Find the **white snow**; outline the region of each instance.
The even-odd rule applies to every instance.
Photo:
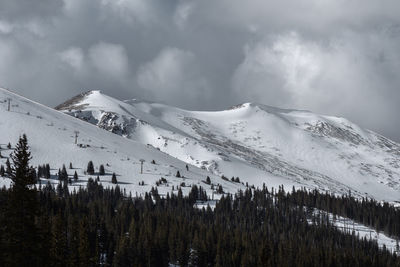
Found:
[[[160,104],[134,100],[120,101],[105,95],[98,91],[92,91],[84,96],[75,104],[63,108],[64,112],[86,120],[103,128],[145,145],[150,144],[155,148],[180,160],[219,176],[223,174],[228,177],[239,176],[242,182],[260,186],[264,183],[269,187],[276,187],[282,184],[287,188],[298,187],[316,188],[342,194],[351,191],[353,195],[360,197],[365,196],[394,203],[400,200],[400,145],[373,132],[366,130],[343,118],[319,115],[308,111],[281,109],[253,103],[246,103],[228,110],[211,112],[189,111]]]
[[[330,221],[336,228],[342,232],[350,234],[354,231],[354,234],[358,236],[360,239],[365,238],[368,240],[378,241],[377,242],[380,248],[386,247],[390,251],[397,254],[400,254],[400,252],[397,247],[398,242],[393,238],[389,237],[383,233],[378,232],[372,228],[356,222],[348,218],[336,215],[336,216],[330,213],[316,209],[313,210],[314,215],[315,217],[318,213],[328,215]],[[309,223],[312,224],[312,220],[308,220]]]
[[[42,184],[49,182],[55,184],[59,183],[55,175],[64,163],[71,178],[76,170],[79,176],[79,181],[70,186],[71,190],[85,185],[89,177],[96,178],[97,175],[91,176],[84,174],[88,162],[92,159],[97,173],[100,163],[105,165],[106,176],[100,176],[101,183],[106,187],[111,187],[111,176],[114,171],[117,175],[118,185],[128,193],[137,194],[142,194],[150,191],[161,177],[167,179],[167,184],[158,185],[158,190],[161,195],[165,195],[174,188],[174,193],[177,193],[177,186],[184,182],[187,187],[182,187],[183,194],[187,194],[190,190],[190,186],[195,184],[204,188],[211,197],[212,192],[210,185],[206,185],[203,181],[209,176],[214,184],[221,184],[226,192],[235,192],[240,188],[245,188],[241,184],[224,181],[219,177],[190,164],[189,171],[186,170],[186,163],[158,150],[150,145],[127,139],[99,128],[91,124],[29,100],[4,89],[0,89],[0,144],[2,157],[0,160],[0,164],[5,165],[6,158],[12,150],[6,148],[9,141],[14,146],[21,135],[26,133],[33,157],[31,162],[33,166],[49,163],[51,168],[52,179],[42,179]],[[0,178],[0,186],[10,186],[10,180],[6,178]],[[74,143],[74,131],[79,131],[78,144],[82,144],[83,148]],[[144,173],[140,174],[140,159],[144,159]],[[7,99],[11,99],[11,111],[7,112]],[[174,176],[178,170],[185,178],[178,178]],[[68,169],[70,161],[73,166],[73,170]],[[140,181],[144,181],[145,186],[139,186]],[[109,102],[104,101],[103,105],[109,105]],[[155,164],[151,164],[151,160],[155,160]]]

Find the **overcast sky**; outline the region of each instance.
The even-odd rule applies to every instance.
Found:
[[[307,109],[319,113],[346,117],[363,126],[400,141],[400,1],[394,0],[201,0],[0,0],[0,85],[47,105],[54,106],[83,91],[98,90],[118,98],[137,98],[157,101],[190,109],[221,109],[243,102],[257,102],[280,107]]]

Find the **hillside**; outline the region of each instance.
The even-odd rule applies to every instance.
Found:
[[[247,103],[222,111],[210,112],[185,110],[161,104],[133,100],[121,101],[103,94],[98,91],[91,91],[80,95],[56,108],[61,111],[143,145],[149,145],[184,162],[188,163],[217,176],[240,177],[240,181],[259,186],[265,183],[268,187],[281,185],[312,188],[341,194],[350,192],[359,197],[366,196],[381,200],[395,202],[400,200],[400,145],[376,133],[362,128],[343,118],[319,115],[308,111],[280,109],[255,103]]]
[[[165,194],[174,190],[176,194],[178,185],[185,184],[182,188],[183,193],[188,193],[192,184],[202,185],[211,196],[211,186],[203,183],[209,175],[212,183],[222,185],[224,191],[231,192],[236,192],[240,187],[245,188],[241,184],[224,181],[219,177],[197,167],[191,165],[188,171],[184,162],[158,150],[152,146],[140,143],[136,141],[127,139],[99,128],[91,124],[67,115],[55,110],[29,100],[4,89],[0,89],[0,150],[1,154],[0,165],[5,165],[8,156],[20,135],[26,133],[32,152],[32,166],[50,163],[52,179],[41,179],[42,184],[49,182],[53,184],[58,184],[57,176],[58,170],[64,163],[71,178],[76,170],[80,179],[69,186],[71,190],[84,186],[90,177],[96,178],[98,174],[92,175],[85,175],[86,166],[92,159],[97,174],[100,164],[104,164],[106,175],[99,177],[102,184],[107,187],[112,186],[111,181],[112,172],[116,173],[119,186],[134,195],[150,191],[162,177],[166,180],[158,186],[159,194]],[[5,178],[0,178],[0,186],[9,185],[11,180]],[[144,159],[143,174],[140,173],[140,159]],[[79,131],[77,144],[75,144],[75,131]],[[11,109],[7,112],[8,99],[11,100]],[[175,177],[178,170],[184,178]],[[12,145],[11,149],[6,148],[8,143]],[[71,162],[74,169],[68,169]],[[215,193],[215,199],[221,195]],[[144,181],[144,185],[138,184]],[[151,164],[154,159],[155,164]]]

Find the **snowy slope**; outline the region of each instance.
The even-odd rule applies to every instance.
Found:
[[[211,187],[203,182],[209,174],[213,184],[221,184],[226,192],[235,192],[240,188],[245,188],[241,184],[224,181],[219,177],[192,165],[187,172],[185,163],[148,145],[124,138],[99,128],[91,124],[29,100],[4,89],[0,89],[0,151],[2,156],[0,164],[5,165],[6,158],[12,150],[6,148],[9,141],[14,146],[20,135],[26,133],[32,152],[32,165],[44,164],[49,163],[52,169],[52,179],[42,179],[42,183],[58,183],[55,175],[64,163],[71,178],[75,170],[79,176],[79,181],[72,184],[71,189],[84,185],[90,176],[84,174],[88,162],[92,160],[97,171],[100,164],[104,164],[106,175],[99,178],[105,187],[111,186],[111,176],[114,171],[117,175],[117,179],[120,187],[125,189],[129,192],[141,194],[150,190],[162,176],[168,181],[159,186],[158,190],[161,195],[172,191],[172,186],[177,194],[177,186],[184,182],[186,186],[181,188],[184,193],[190,192],[190,185],[196,184],[206,188],[211,197],[212,192]],[[6,178],[0,178],[0,186],[10,184],[10,180]],[[74,131],[79,131],[78,145],[74,143]],[[144,159],[144,173],[140,173],[140,159]],[[11,111],[7,111],[7,99],[11,99]],[[174,177],[178,170],[184,178]],[[70,161],[75,169],[68,169]],[[144,180],[144,187],[138,184]],[[153,159],[156,164],[150,164]],[[215,193],[215,198],[221,197]]]
[[[394,238],[387,236],[386,234],[377,232],[376,229],[366,226],[348,218],[332,214],[322,210],[314,209],[313,214],[314,218],[315,222],[314,223],[312,217],[306,221],[310,224],[317,224],[318,220],[319,219],[315,220],[317,218],[322,218],[322,215],[327,216],[331,224],[340,231],[351,235],[354,230],[354,234],[360,239],[364,239],[376,241],[380,248],[386,247],[386,249],[396,254],[396,255],[400,255],[400,252],[397,247],[398,241]]]
[[[133,100],[121,101],[105,95],[98,91],[91,91],[78,96],[57,107],[60,110],[112,132],[145,145],[149,144],[170,155],[190,164],[197,166],[219,176],[224,175],[228,177],[239,176],[241,181],[261,187],[264,182],[268,187],[282,184],[286,187],[301,186],[326,190],[341,194],[351,191],[353,195],[374,197],[379,200],[385,200],[393,202],[400,200],[400,145],[371,131],[363,129],[343,118],[318,115],[308,111],[286,110],[253,103],[242,104],[225,111],[211,112],[188,111],[160,104]]]

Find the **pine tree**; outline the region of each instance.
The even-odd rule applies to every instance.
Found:
[[[89,161],[87,167],[87,172],[89,175],[93,175],[94,173],[94,166],[92,161]]]
[[[219,194],[223,194],[224,193],[222,185],[218,185],[217,189],[217,193]]]
[[[113,184],[117,184],[117,180],[116,175],[114,172],[112,175],[112,180],[111,181]]]
[[[9,159],[10,158],[7,158],[6,163],[6,169],[5,173],[6,173],[8,177],[11,177],[11,165]]]
[[[99,168],[99,175],[105,175],[105,171],[104,166],[102,163]]]
[[[59,176],[59,179],[62,181],[67,181],[68,179],[68,174],[65,166],[64,163],[61,171],[61,172]]]
[[[5,176],[5,170],[3,165],[1,165],[0,168],[0,176],[3,177]]]
[[[45,169],[45,176],[48,180],[51,176],[50,171],[50,165],[48,164],[46,164]]]
[[[51,247],[49,252],[52,264],[52,266],[65,266],[65,256],[67,253],[67,236],[66,227],[65,227],[61,213],[57,213],[59,214],[54,218],[54,221],[52,222],[51,239]]]
[[[43,169],[41,165],[38,165],[38,169],[37,174],[38,178],[40,178],[44,176],[43,173]]]
[[[30,186],[35,183],[32,173],[32,168],[29,164],[31,155],[26,135],[23,135],[19,140],[11,156],[12,166],[8,161],[9,177],[12,181],[12,187],[10,191],[6,213],[5,238],[6,248],[5,255],[6,253],[5,261],[11,266],[21,266],[36,265],[38,261],[37,243],[39,239],[37,226],[35,224],[35,218],[39,212],[38,198],[36,189],[31,189]]]
[[[180,178],[181,176],[180,172],[178,171],[177,170],[176,177]]]
[[[79,243],[78,250],[79,260],[80,266],[89,266],[90,254],[90,246],[88,236],[87,226],[86,222],[86,218],[85,218],[80,222],[79,227]]]
[[[30,169],[30,174],[33,185],[34,183],[35,185],[38,181],[38,177],[35,169],[33,168]]]

